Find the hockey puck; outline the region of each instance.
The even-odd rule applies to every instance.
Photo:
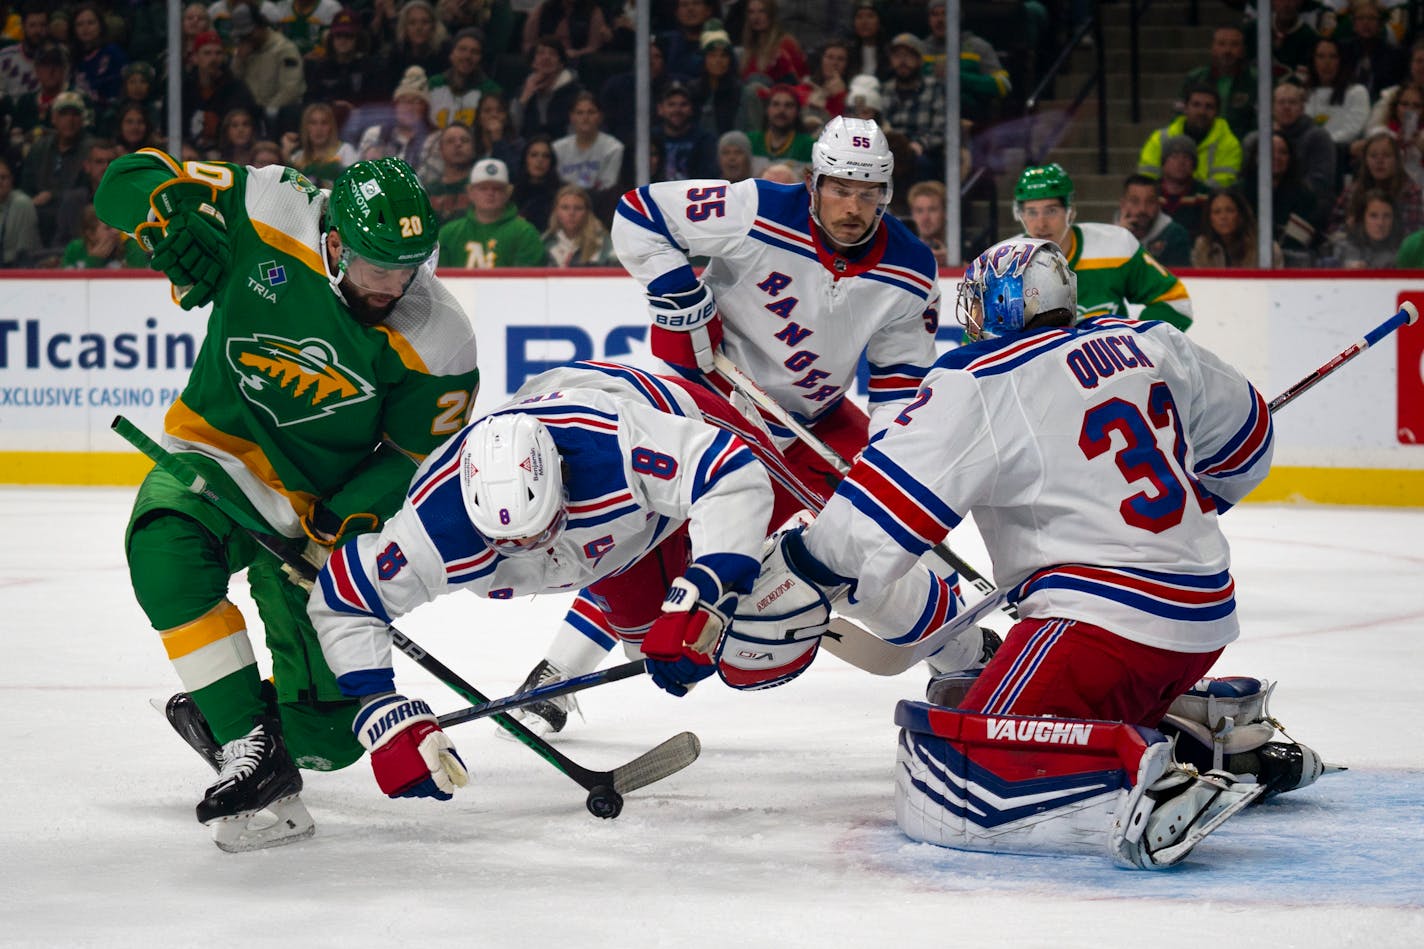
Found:
[[[590,813],[601,819],[612,819],[618,817],[623,807],[623,798],[614,788],[604,785],[600,785],[591,789],[587,797],[586,806]]]

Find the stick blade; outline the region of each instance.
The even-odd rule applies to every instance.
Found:
[[[697,736],[691,732],[684,732],[672,737],[629,762],[612,770],[613,788],[621,794],[629,792],[651,784],[684,769],[700,756],[701,744]]]

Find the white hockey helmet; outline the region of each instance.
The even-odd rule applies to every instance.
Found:
[[[515,556],[545,551],[563,529],[567,518],[566,501],[560,457],[552,437],[542,422],[530,415],[514,413],[491,416],[478,422],[468,433],[461,451],[460,485],[465,508],[474,527],[499,554]]]
[[[957,318],[971,340],[994,338],[1021,332],[1038,316],[1056,310],[1067,310],[1069,323],[1076,321],[1076,274],[1071,270],[1061,249],[1053,241],[1024,237],[1015,237],[994,245],[968,264],[958,293]]]
[[[872,236],[892,197],[894,161],[887,139],[878,124],[872,120],[837,116],[825,125],[812,149],[812,172],[810,184],[812,218],[820,227],[818,195],[822,177],[832,177],[883,184],[883,190],[875,218],[865,235],[858,243],[863,243]]]

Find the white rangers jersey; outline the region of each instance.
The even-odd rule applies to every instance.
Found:
[[[629,367],[603,363],[577,363],[535,376],[494,414],[525,413],[545,423],[566,465],[567,524],[543,556],[506,557],[489,548],[466,516],[458,469],[468,426],[426,459],[411,483],[403,509],[378,533],[359,536],[333,552],[314,589],[308,606],[327,660],[345,694],[359,696],[392,689],[390,621],[447,592],[464,589],[494,599],[578,589],[629,566],[688,521],[694,561],[714,571],[725,589],[748,591],[759,569],[761,548],[773,504],[769,476],[740,439],[705,423],[688,394],[675,384]],[[663,590],[649,590],[646,595],[661,599]]]
[[[898,576],[972,510],[1001,585],[1011,585],[1024,617],[1078,619],[1149,646],[1184,652],[1206,652],[1232,641],[1238,633],[1228,548],[1216,518],[1264,479],[1270,466],[1273,432],[1267,403],[1241,374],[1167,324],[1100,318],[1066,329],[1051,329],[969,345],[942,356],[912,404],[876,439],[807,534],[808,549],[829,567],[875,588]]]
[[[653,296],[692,288],[696,280],[688,260],[697,255],[711,258],[701,277],[714,293],[723,325],[725,354],[799,420],[810,423],[834,407],[851,389],[862,353],[868,358],[871,431],[879,430],[912,396],[935,358],[934,336],[941,307],[933,253],[894,217],[885,217],[862,255],[851,261],[823,245],[810,218],[810,195],[805,187],[751,179],[732,184],[722,179],[654,183],[625,194],[611,230],[618,259]],[[793,436],[789,430],[772,423],[772,431],[783,444]]]

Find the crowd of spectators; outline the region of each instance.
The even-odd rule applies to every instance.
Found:
[[[636,182],[635,1],[619,0],[229,0],[187,4],[181,18],[182,91],[179,142],[166,139],[167,11],[163,0],[27,0],[0,4],[0,114],[5,146],[0,171],[0,266],[124,267],[142,260],[130,242],[91,219],[93,188],[114,157],[153,145],[183,159],[290,165],[325,187],[354,161],[383,155],[405,158],[426,185],[449,243],[441,262],[452,266],[615,265],[606,236],[619,195]],[[833,116],[848,114],[880,120],[901,162],[895,211],[910,221],[909,185],[942,177],[946,0],[841,0],[845,31],[825,22],[824,5],[786,0],[792,20],[784,18],[777,0],[654,0],[650,12],[653,27],[650,165],[653,181],[707,176],[800,181],[818,129]],[[960,55],[964,114],[991,121],[1010,88],[1009,72],[969,24]]]
[[[93,188],[114,157],[151,145],[185,159],[292,165],[323,187],[360,158],[404,157],[426,185],[443,229],[459,222],[442,261],[452,266],[609,265],[607,234],[619,195],[636,183],[635,0],[226,0],[188,4],[182,12],[180,141],[166,139],[167,12],[164,0],[0,0],[0,267],[124,267],[140,260],[130,243],[91,218]],[[1424,225],[1424,36],[1415,37],[1415,0],[1273,0],[1272,221],[1257,223],[1255,22],[1215,29],[1203,65],[1183,77],[1177,110],[1141,146],[1137,169],[1124,185],[1119,220],[1169,266],[1254,266],[1257,226],[1270,227],[1278,259],[1287,266],[1379,266]],[[651,0],[651,180],[706,177],[800,181],[819,127],[838,114],[874,119],[884,128],[897,160],[893,213],[905,220],[946,262],[944,149],[967,140],[944,126],[947,0]],[[958,63],[965,128],[992,124],[1015,91],[1002,51],[1004,23],[1013,27],[1015,54],[1052,52],[1087,7],[1069,0],[986,0],[965,4]],[[478,235],[519,233],[516,249]]]
[[[1424,228],[1424,134],[1418,117],[1424,109],[1424,34],[1416,26],[1424,5],[1396,0],[1273,0],[1271,21],[1272,77],[1270,165],[1271,221],[1260,223],[1257,204],[1257,74],[1253,60],[1257,24],[1225,25],[1213,30],[1206,64],[1184,76],[1175,114],[1143,144],[1136,175],[1126,180],[1118,218],[1167,266],[1248,268],[1258,266],[1258,227],[1270,227],[1274,266],[1368,268],[1423,267],[1424,236],[1406,245],[1406,238]],[[1155,181],[1155,210],[1148,207],[1143,195]],[[1165,220],[1181,226],[1182,235],[1165,227]]]

